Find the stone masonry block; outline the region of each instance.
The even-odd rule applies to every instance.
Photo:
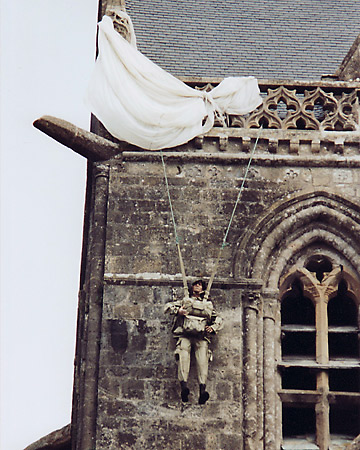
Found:
[[[144,387],[144,381],[142,380],[133,380],[129,379],[131,380],[125,380],[122,384],[121,388],[124,398],[129,399],[139,399],[141,400],[145,398]]]
[[[236,449],[237,450],[241,450],[242,448],[242,439],[240,434],[221,434],[220,437],[220,448],[223,450],[232,450]]]
[[[182,446],[181,449],[184,450],[205,449],[206,441],[206,434],[204,433],[198,434],[200,433],[191,433],[191,434],[184,436],[182,440],[181,441]]]

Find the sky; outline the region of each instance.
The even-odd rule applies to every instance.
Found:
[[[0,257],[0,391],[0,450],[20,450],[49,433],[70,423],[76,322],[86,175],[86,160],[33,127],[32,122],[45,114],[58,117],[89,130],[89,112],[85,106],[84,99],[87,83],[94,63],[97,8],[97,0],[0,0],[0,181]]]

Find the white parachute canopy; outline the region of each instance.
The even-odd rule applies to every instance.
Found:
[[[225,113],[239,115],[247,114],[260,105],[262,101],[257,81],[254,77],[227,77],[216,87],[209,92],[193,89],[152,62],[136,49],[135,44],[131,44],[115,31],[111,18],[105,15],[99,25],[98,45],[99,53],[87,93],[87,100],[93,113],[113,136],[120,140],[128,142],[144,149],[155,150],[177,146],[185,143],[197,136],[206,133],[213,127],[215,114],[221,117]],[[130,24],[131,20],[127,14],[123,12]]]

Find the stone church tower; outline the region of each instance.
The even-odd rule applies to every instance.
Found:
[[[226,324],[212,344],[213,356],[207,385],[211,399],[203,406],[197,403],[196,371],[190,373],[190,401],[184,405],[180,398],[170,318],[162,312],[166,303],[182,296],[183,288],[162,165],[159,152],[146,151],[112,138],[94,118],[91,133],[49,116],[38,120],[35,126],[89,159],[81,278],[80,283],[71,439],[62,447],[77,450],[187,450],[295,450],[359,448],[354,440],[360,432],[360,370],[359,347],[360,261],[360,201],[359,38],[334,76],[310,81],[259,80],[263,104],[248,116],[227,116],[227,127],[217,122],[212,130],[182,146],[163,151],[188,281],[210,277],[252,150],[256,149],[211,292],[216,307]],[[208,90],[220,83],[220,78],[190,77],[183,79],[193,88]],[[99,18],[121,2],[100,1]]]

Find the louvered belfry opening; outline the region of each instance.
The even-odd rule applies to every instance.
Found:
[[[282,407],[282,431],[286,449],[301,442],[312,442],[313,448],[326,449],[329,444],[353,439],[358,435],[360,416],[359,406],[360,368],[358,332],[358,300],[349,286],[342,266],[333,264],[327,258],[316,256],[308,261],[304,269],[300,269],[281,299],[281,348],[282,362],[280,366]]]

